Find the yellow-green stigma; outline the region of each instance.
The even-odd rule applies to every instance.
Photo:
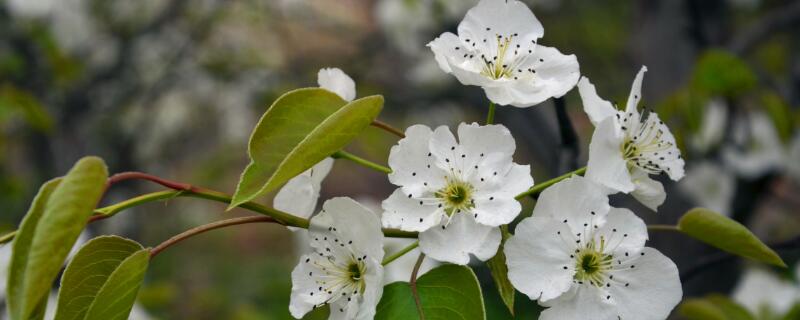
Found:
[[[352,282],[353,286],[357,288],[359,293],[363,293],[366,285],[364,279],[364,275],[366,271],[366,266],[363,260],[357,261],[359,262],[354,261],[350,263],[347,267],[347,272],[349,280]]]
[[[596,248],[595,241],[591,241],[586,247],[578,251],[575,256],[576,260],[575,269],[576,273],[575,274],[574,279],[582,283],[587,282],[598,287],[603,285],[607,271],[611,268],[613,260],[613,256],[602,253],[604,242],[601,238],[601,243],[600,248]]]
[[[446,212],[449,216],[460,211],[469,209],[474,207],[472,197],[473,187],[468,183],[453,179],[447,179],[448,181],[447,185],[435,193],[436,197],[443,200]]]

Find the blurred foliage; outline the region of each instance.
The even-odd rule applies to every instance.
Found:
[[[737,57],[729,52],[721,50],[710,50],[699,56],[692,79],[692,89],[708,96],[717,96],[734,98],[746,94],[756,86],[756,77],[746,62]]]

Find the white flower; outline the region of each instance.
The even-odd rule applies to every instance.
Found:
[[[512,105],[518,107],[531,107],[551,97],[561,97],[575,85],[579,77],[579,66],[575,55],[564,55],[554,48],[538,45],[537,40],[545,34],[541,24],[526,5],[517,0],[481,0],[474,8],[470,9],[458,27],[458,36],[447,31],[428,44],[432,50],[441,69],[448,73],[452,73],[462,84],[481,86],[490,100],[501,105]]]
[[[750,311],[757,315],[767,312],[775,316],[780,316],[786,314],[796,303],[800,303],[800,285],[780,278],[773,273],[760,269],[753,268],[746,271],[737,285],[732,294],[732,298]],[[800,269],[797,268],[798,276],[800,276]]]
[[[724,101],[717,99],[713,99],[706,106],[699,132],[691,137],[690,141],[693,148],[703,153],[707,152],[720,143],[724,137],[728,116],[728,108]]]
[[[586,176],[603,186],[619,192],[632,193],[635,198],[654,211],[662,204],[666,196],[662,184],[648,176],[665,172],[673,180],[677,181],[684,176],[684,161],[676,145],[674,137],[666,126],[659,118],[657,114],[651,111],[646,114],[640,114],[637,107],[641,97],[641,84],[646,67],[642,67],[635,79],[624,111],[618,110],[609,102],[599,97],[589,79],[584,77],[579,81],[578,86],[585,110],[592,122],[596,127],[591,141]]]
[[[523,220],[517,226],[514,235],[505,243],[505,253],[509,270],[508,277],[515,288],[547,307],[539,317],[544,320],[599,319],[665,319],[681,298],[682,291],[677,268],[673,262],[655,249],[643,247],[648,237],[645,223],[629,210],[610,207],[604,191],[590,180],[575,176],[550,187],[542,193],[532,216]]]
[[[515,142],[508,129],[501,125],[482,126],[462,123],[458,128],[458,142],[447,127],[442,126],[433,131],[428,126],[416,125],[408,128],[404,139],[390,150],[389,165],[393,171],[389,176],[390,183],[400,186],[382,205],[384,210],[382,220],[385,227],[420,232],[419,239],[422,252],[437,260],[461,264],[469,263],[469,253],[482,260],[490,259],[495,254],[500,241],[500,232],[498,226],[509,223],[521,212],[521,206],[514,196],[533,186],[529,167],[513,163],[512,158],[515,148]]]
[[[319,70],[318,75],[318,83],[320,87],[335,93],[345,100],[350,101],[354,100],[356,95],[355,84],[353,80],[339,68],[324,68]]]
[[[322,182],[332,168],[334,160],[331,158],[327,158],[315,165],[310,169],[293,178],[282,187],[273,200],[273,204],[276,209],[301,217],[306,218],[310,217],[316,207],[320,192]]]
[[[728,216],[732,215],[731,208],[735,190],[735,178],[732,173],[726,168],[720,165],[709,162],[702,162],[693,164],[688,167],[686,177],[679,182],[678,186],[686,195],[692,199],[699,205],[724,215]]]
[[[329,319],[373,319],[383,288],[383,269],[381,264],[384,254],[382,246],[383,236],[379,220],[375,214],[351,199],[339,197],[328,200],[324,203],[321,213],[312,218],[309,230],[310,242],[313,252],[302,256],[292,273],[293,284],[289,309],[294,318],[300,318],[312,309],[328,304],[331,312]]]
[[[723,150],[723,160],[741,176],[748,178],[756,178],[771,172],[784,169],[786,157],[786,152],[780,140],[778,133],[768,115],[762,112],[754,112],[734,120],[732,135],[736,146],[729,146]]]

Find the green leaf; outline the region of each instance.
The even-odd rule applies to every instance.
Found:
[[[86,157],[77,162],[64,178],[53,180],[43,185],[38,193],[22,223],[13,246],[13,252],[9,271],[7,300],[11,319],[30,319],[41,300],[46,298],[68,254],[92,213],[104,190],[107,177],[107,169],[102,160],[95,157]]]
[[[57,320],[68,319],[66,320],[91,319],[87,315],[90,307],[99,299],[103,299],[99,294],[110,282],[111,276],[124,268],[132,268],[134,262],[126,262],[128,258],[143,250],[142,246],[135,241],[115,236],[101,236],[88,241],[76,254],[67,267],[62,278],[55,318]],[[141,282],[141,278],[131,280],[136,282],[127,283],[128,289],[133,289],[131,299],[119,302],[117,312],[126,318],[133,304],[136,293]]]
[[[508,231],[508,227],[504,225],[501,227],[502,241],[495,256],[486,262],[489,269],[500,296],[511,314],[514,315],[514,306],[515,290],[508,277],[508,269],[506,263],[506,258],[503,249],[505,241],[511,235]]]
[[[251,135],[248,150],[251,162],[243,172],[229,208],[235,207],[273,190],[295,176],[303,172],[345,146],[372,122],[381,111],[384,99],[380,96],[370,96],[348,103],[332,92],[319,88],[305,88],[291,91],[278,98],[262,117]]]
[[[142,283],[150,260],[150,253],[149,249],[142,249],[129,256],[113,271],[106,282],[100,290],[88,309],[85,320],[126,320],[132,308],[137,296],[138,290]]]
[[[692,88],[703,93],[713,96],[735,97],[745,93],[755,87],[757,80],[755,74],[744,61],[732,54],[722,50],[709,50],[702,55],[698,61],[695,68],[692,81]]]
[[[456,265],[445,265],[430,271],[418,279],[417,287],[424,314],[426,320],[448,319],[477,320],[485,320],[485,309],[480,286],[476,277],[469,267]],[[382,298],[377,307],[376,319],[420,319],[409,283],[403,282],[395,282],[384,287],[384,292]]]
[[[726,297],[718,294],[714,294],[703,298],[688,299],[679,306],[678,313],[689,320],[755,320],[753,316],[747,309]]]
[[[696,208],[689,211],[679,220],[678,225],[679,230],[688,235],[715,247],[733,254],[757,261],[783,267],[787,267],[784,261],[771,249],[762,242],[751,232],[746,227],[735,221],[725,216],[704,208]]]

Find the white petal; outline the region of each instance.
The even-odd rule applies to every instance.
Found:
[[[513,81],[511,86],[509,86],[508,93],[513,101],[509,104],[518,107],[529,107],[540,103],[552,97],[561,97],[573,88],[580,79],[579,64],[575,55],[565,55],[555,48],[537,45],[533,54],[528,58],[527,62],[519,67],[522,71],[532,68],[535,72],[532,78],[522,78],[517,81]]]
[[[516,148],[514,139],[509,130],[504,125],[488,125],[482,126],[476,123],[467,124],[462,122],[458,127],[458,139],[462,148],[462,153],[466,154],[467,158],[479,159],[483,155],[495,153],[499,153],[510,162]]]
[[[312,263],[305,262],[315,258],[310,255],[305,255],[300,258],[300,261],[293,270],[291,275],[292,281],[292,288],[289,309],[293,317],[299,319],[314,308],[314,306],[325,302],[330,296],[327,292],[323,291],[317,290],[318,286],[317,280],[315,274],[321,274],[321,271]]]
[[[789,281],[782,279],[777,275],[771,272],[760,269],[753,268],[747,270],[744,274],[731,295],[734,300],[744,306],[753,313],[759,313],[766,309],[776,314],[784,314],[789,311],[792,307],[800,298],[800,287]]]
[[[477,223],[469,216],[465,214],[455,214],[446,228],[441,228],[446,224],[446,220],[436,227],[420,233],[419,238],[421,251],[432,258],[440,261],[463,265],[467,264],[471,253],[483,262],[494,256],[499,246],[501,237],[499,228],[486,226]]]
[[[664,150],[645,153],[642,155],[658,164],[665,173],[674,181],[680,180],[684,175],[684,161],[679,150],[675,139],[668,127],[660,119],[657,113],[650,112],[648,115],[644,125],[654,125],[661,134],[661,143],[671,145]]]
[[[608,295],[606,290],[588,284],[574,286],[566,293],[552,300],[539,304],[550,307],[540,313],[539,320],[614,320],[618,319],[613,306],[611,299],[605,299]],[[633,318],[638,320],[640,318]]]
[[[505,85],[501,86],[484,86],[484,91],[490,101],[498,105],[512,105],[514,102],[514,98],[511,92],[509,85]],[[506,79],[501,81],[507,81]]]
[[[334,92],[346,101],[352,101],[356,97],[355,84],[353,80],[339,68],[322,68],[318,73],[318,83],[321,88]]]
[[[637,74],[633,82],[625,110],[627,114],[631,112],[636,113],[638,104],[641,99],[641,89],[644,73],[648,71],[646,66],[643,66]]]
[[[382,202],[382,207],[384,211],[382,218],[383,226],[389,228],[398,228],[402,230],[419,232],[427,230],[439,224],[442,218],[444,211],[435,204],[426,204],[424,201],[408,197],[399,187],[387,199]]]
[[[594,226],[600,226],[605,222],[606,216],[611,208],[605,190],[588,179],[578,176],[574,176],[553,185],[542,192],[533,212],[534,217],[550,217],[558,221],[567,223],[574,234],[594,229]]]
[[[429,150],[435,158],[439,167],[449,172],[449,169],[453,167],[460,158],[461,153],[461,148],[449,128],[445,126],[439,126],[434,131],[429,142]]]
[[[379,261],[382,260],[384,253],[382,246],[383,236],[381,229],[381,224],[376,214],[372,212],[351,198],[345,197],[338,197],[327,200],[323,205],[322,212],[311,219],[309,230],[313,238],[315,233],[322,233],[329,232],[331,228],[337,232],[340,241],[353,241],[351,246]]]
[[[657,211],[658,207],[665,201],[666,195],[663,185],[659,182],[649,177],[647,173],[639,169],[632,169],[632,181],[635,186],[634,191],[630,194],[644,205],[654,211]]]
[[[533,179],[530,174],[530,166],[513,164],[511,169],[505,175],[498,179],[501,182],[490,185],[489,182],[483,184],[481,189],[476,190],[474,197],[475,201],[475,206],[472,210],[478,223],[491,226],[497,226],[510,223],[521,212],[521,204],[514,198],[519,194],[527,190],[533,186]],[[493,181],[496,179],[489,179]]]
[[[481,0],[478,5],[469,10],[463,20],[458,27],[459,36],[463,38],[482,39],[486,38],[493,39],[498,34],[504,36],[509,36],[516,34],[527,42],[542,37],[544,33],[544,28],[531,11],[524,3],[514,0],[507,1],[485,0]]]
[[[437,190],[443,187],[445,182],[443,178],[445,172],[435,165],[435,159],[431,153],[429,145],[432,135],[431,129],[423,125],[415,125],[406,129],[406,137],[400,140],[397,145],[392,147],[389,156],[388,162],[392,171],[388,176],[391,183],[402,187],[404,193],[419,196],[427,191]]]
[[[463,55],[466,50],[463,47],[462,43],[456,35],[446,31],[427,45],[433,51],[435,59],[441,69],[447,73],[451,73],[451,59],[457,59],[456,64],[463,62]]]
[[[344,299],[340,299],[330,306],[330,313],[329,320],[334,320],[338,319],[345,320],[355,319],[360,320],[372,320],[376,312],[376,307],[382,295],[383,291],[382,277],[384,272],[380,262],[373,259],[369,259],[366,266],[365,283],[365,292],[359,298],[348,301]]]
[[[735,190],[735,177],[731,171],[720,164],[705,161],[703,162],[693,162],[688,169],[686,177],[681,180],[678,185],[679,189],[687,196],[691,198],[696,204],[727,216],[731,215],[730,209]]]
[[[577,84],[580,96],[582,100],[584,110],[592,123],[596,126],[603,120],[609,117],[613,117],[617,114],[617,110],[610,102],[600,98],[596,91],[595,87],[588,78],[584,77]]]
[[[644,247],[645,242],[648,238],[648,232],[644,221],[628,209],[622,208],[614,208],[612,207],[607,217],[606,223],[596,231],[596,235],[603,235],[606,245],[610,250],[605,253],[613,253],[615,257],[629,257],[634,254],[638,254]]]
[[[616,118],[608,118],[600,122],[600,123],[595,129],[590,143],[589,156],[587,167],[586,177],[600,184],[621,192],[628,193],[632,191],[635,187],[631,180],[630,174],[628,170],[627,163],[623,157],[621,148],[623,136],[616,124]]]
[[[623,319],[659,320],[667,318],[671,311],[680,301],[682,297],[682,289],[677,266],[668,258],[655,249],[651,248],[643,248],[639,258],[632,262],[635,268],[630,268],[614,273],[614,281],[608,289],[609,293],[617,303],[616,308],[619,315]]]
[[[280,189],[273,201],[273,206],[277,209],[300,217],[307,218],[311,216],[316,206],[320,194],[321,182],[328,174],[333,164],[333,158],[326,158],[308,170],[292,179]]]
[[[574,249],[575,238],[567,225],[552,218],[543,216],[534,216],[522,220],[517,226],[514,235],[506,241],[504,247],[508,268],[508,277],[513,286],[533,300],[550,300],[560,295],[568,290],[573,282],[575,262],[570,256]]]
[[[730,147],[723,150],[723,159],[740,175],[747,178],[759,177],[771,171],[782,169],[785,164],[785,154],[778,134],[769,117],[763,112],[749,114],[743,119],[738,119],[734,125],[734,137],[744,150],[740,151]]]
[[[553,320],[597,320],[618,319],[657,320],[666,319],[671,311],[682,298],[682,290],[677,268],[673,262],[656,250],[651,248],[643,248],[644,255],[637,258],[633,264],[636,268],[628,268],[614,273],[614,278],[609,287],[598,288],[588,284],[581,285],[572,292],[547,303],[551,307],[542,312],[540,319]]]
[[[314,187],[314,182],[312,178],[306,175],[299,175],[292,179],[282,187],[273,200],[273,206],[277,209],[294,215],[299,217],[308,218],[314,212],[319,196],[319,189]]]

